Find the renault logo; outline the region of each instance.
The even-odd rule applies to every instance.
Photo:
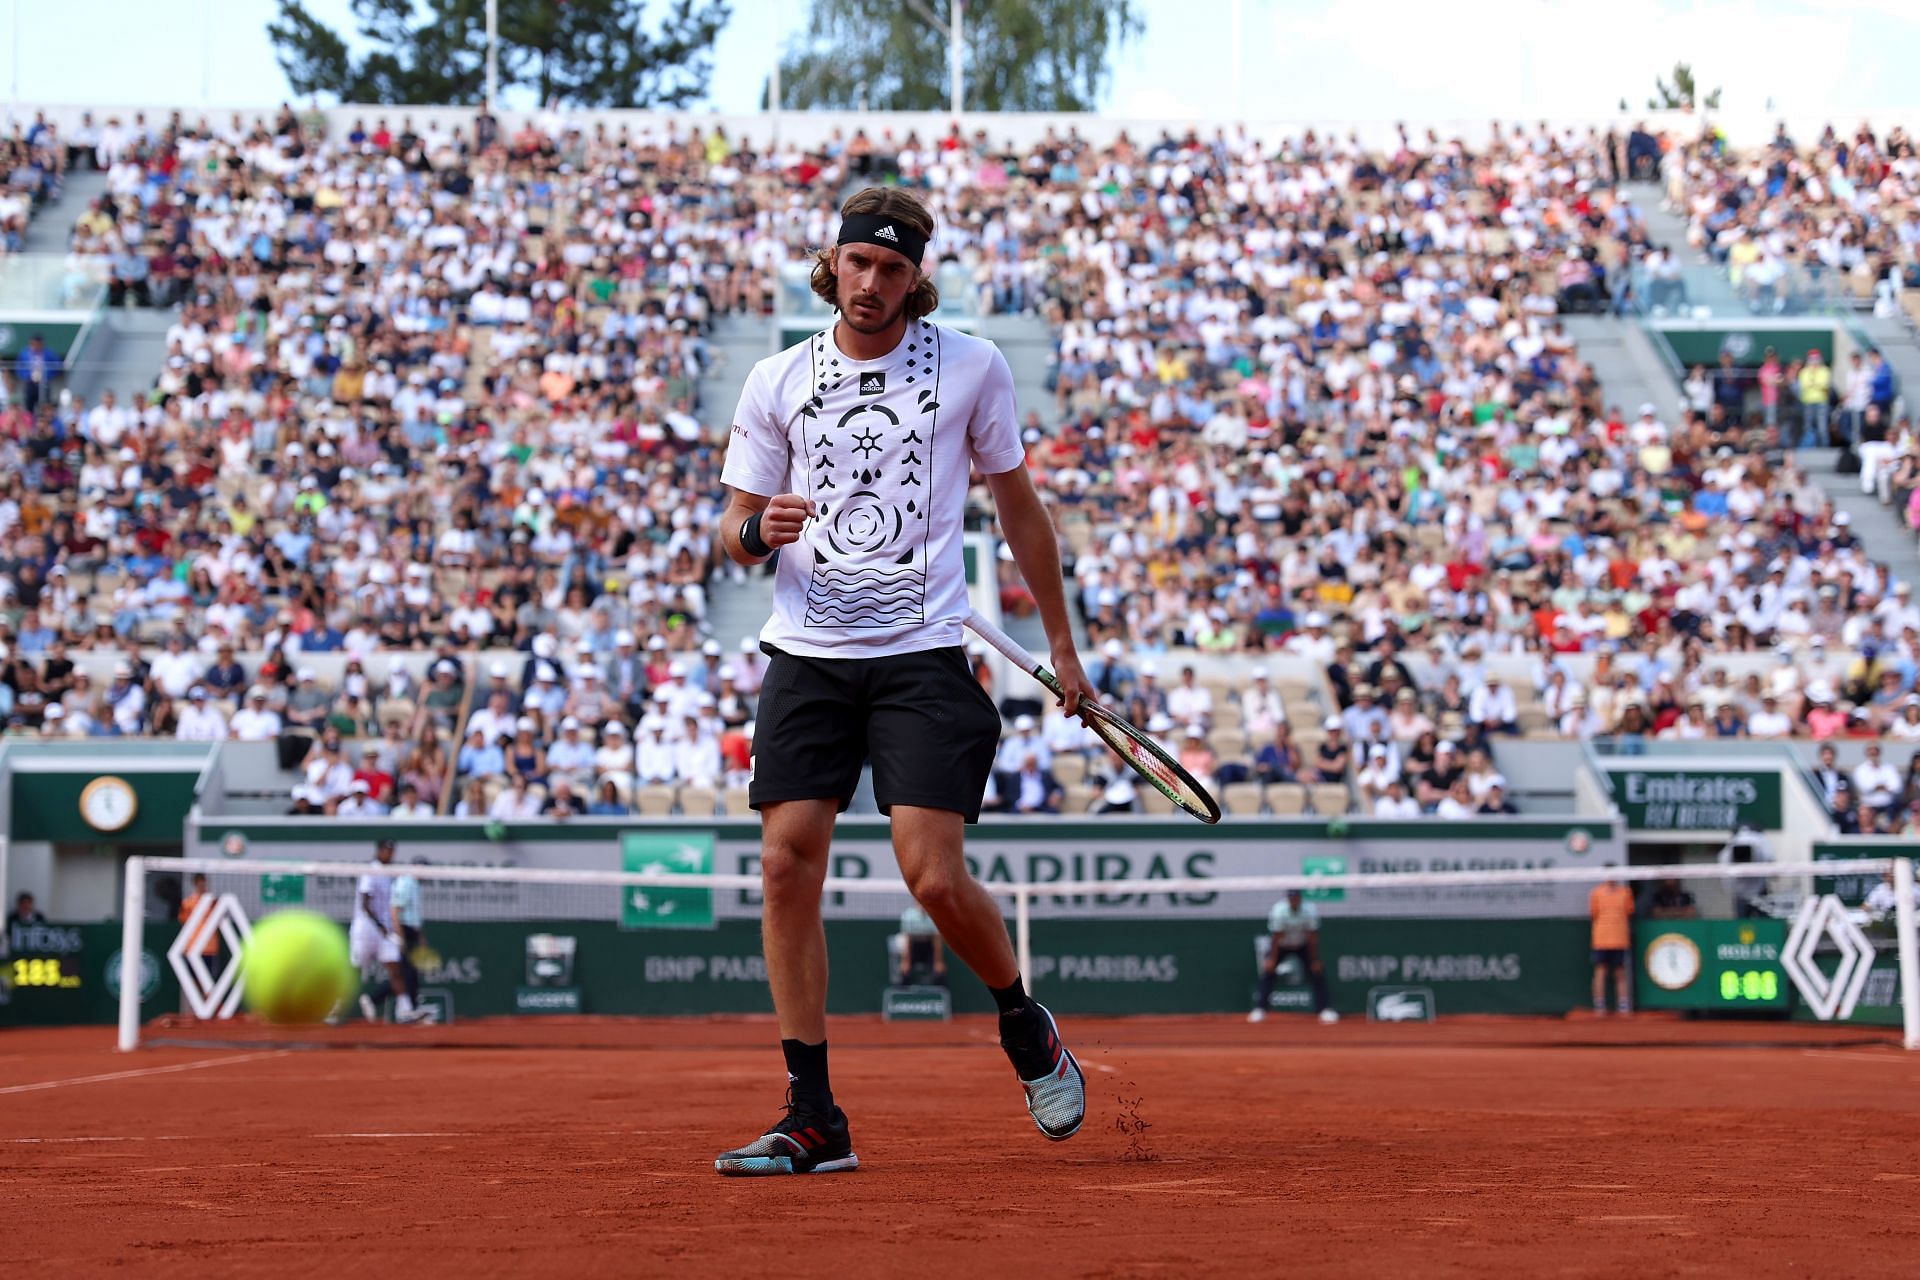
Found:
[[[232,1018],[240,1003],[244,986],[240,973],[241,954],[250,936],[250,923],[237,897],[230,894],[203,894],[166,953],[168,962],[179,981],[193,1016],[203,1020]],[[209,970],[201,943],[215,931],[227,943],[228,959],[217,977]]]

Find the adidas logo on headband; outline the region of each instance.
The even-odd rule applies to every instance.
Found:
[[[876,238],[898,243],[898,237],[892,225],[889,224],[878,229],[874,234]]]

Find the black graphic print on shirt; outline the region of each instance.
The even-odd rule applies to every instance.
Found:
[[[811,340],[816,395],[799,424],[806,443],[808,495],[818,504],[818,526],[810,540],[812,562],[806,597],[805,625],[838,628],[894,627],[926,620],[928,513],[933,498],[932,441],[938,418],[939,332],[922,320],[909,326],[890,379],[884,371],[864,371],[851,384],[824,332]]]

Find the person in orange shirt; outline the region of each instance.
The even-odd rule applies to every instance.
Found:
[[[1631,1014],[1630,970],[1626,962],[1631,943],[1630,938],[1634,901],[1632,890],[1618,879],[1609,879],[1591,890],[1589,902],[1591,924],[1592,996],[1595,1015],[1606,1014],[1606,977],[1609,971],[1613,974],[1617,1012],[1623,1015]]]
[[[197,948],[200,954],[205,958],[210,972],[219,972],[213,963],[220,951],[220,940],[218,930],[210,919],[200,925],[197,937],[188,940],[187,949]],[[195,873],[192,879],[193,892],[185,897],[180,906],[178,918],[182,924],[186,924],[200,903],[210,893],[205,873]]]

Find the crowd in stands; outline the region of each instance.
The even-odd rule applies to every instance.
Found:
[[[22,731],[273,738],[305,777],[297,803],[507,815],[602,810],[671,784],[722,795],[744,777],[753,689],[725,674],[758,659],[708,631],[708,594],[726,574],[711,539],[726,407],[698,402],[714,323],[770,311],[777,267],[830,240],[839,195],[850,180],[897,180],[925,191],[942,220],[935,251],[971,276],[982,309],[1036,313],[1057,336],[1047,404],[1028,406],[1029,467],[1056,511],[1102,688],[1244,806],[1459,815],[1510,809],[1492,750],[1507,734],[1647,738],[1895,733],[1914,693],[1920,616],[1788,452],[1806,370],[1782,359],[1767,405],[1708,393],[1681,406],[1609,404],[1558,317],[1608,305],[1656,246],[1619,177],[1632,146],[1615,135],[1516,126],[1477,146],[1404,131],[1385,149],[1315,133],[1265,145],[1236,130],[998,148],[984,135],[837,134],[824,148],[757,154],[717,128],[579,125],[554,115],[512,130],[395,112],[334,133],[288,109],[273,120],[85,122],[75,153],[107,170],[108,193],[75,216],[74,251],[111,258],[116,303],[174,308],[163,369],[123,396],[13,398],[0,413],[0,590],[7,592],[5,711]],[[1148,805],[1077,726],[1044,713],[1009,725],[988,807],[1021,812]],[[1305,657],[1325,678],[1287,688],[1160,678],[1178,651]],[[1771,676],[1724,682],[1715,655],[1769,652],[1782,659]],[[110,688],[88,688],[72,652],[127,650]],[[1885,482],[1920,491],[1920,464],[1903,445],[1876,464]],[[338,688],[300,679],[313,654],[352,658]],[[396,650],[435,654],[423,689],[384,657]],[[1913,250],[1909,231],[1866,228],[1860,251]],[[1508,688],[1488,659],[1530,658],[1534,678]],[[379,745],[358,799],[354,741]],[[1912,150],[1892,136],[1871,144],[1897,166]],[[1004,562],[1004,597],[1017,609],[1024,591]]]
[[[17,126],[0,136],[0,255],[22,251],[28,224],[37,209],[60,196],[68,155],[53,126],[42,115],[24,127]]]

